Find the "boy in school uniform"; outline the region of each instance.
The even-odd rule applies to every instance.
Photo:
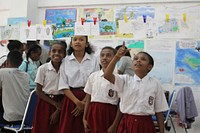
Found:
[[[14,124],[20,122],[22,120],[27,102],[30,93],[29,88],[29,75],[25,72],[19,70],[18,68],[22,61],[22,54],[18,51],[17,51],[13,50],[15,51],[10,51],[7,56],[6,68],[4,68],[0,69],[0,85],[1,95],[3,107],[4,112],[1,112],[0,115],[0,123],[3,124]]]
[[[156,132],[154,123],[153,123],[151,115],[156,114],[160,131],[160,133],[164,133],[164,117],[163,112],[168,110],[168,106],[162,87],[161,83],[157,80],[147,75],[153,67],[154,63],[153,58],[148,53],[144,52],[139,52],[134,58],[132,66],[135,73],[135,76],[123,75],[113,75],[113,72],[115,65],[120,58],[129,50],[125,49],[125,45],[124,42],[121,48],[120,48],[115,56],[109,64],[104,73],[104,77],[112,83],[114,84],[115,91],[117,91],[120,95],[120,110],[124,115],[120,122],[117,133],[154,133]]]

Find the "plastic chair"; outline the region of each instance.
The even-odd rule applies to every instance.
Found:
[[[30,130],[32,129],[32,125],[34,114],[35,106],[36,108],[37,98],[38,98],[35,90],[33,90],[30,95],[26,106],[23,118],[21,124],[15,125],[6,125],[3,127],[4,129],[13,131],[17,133],[24,130]]]
[[[173,111],[174,112],[171,108],[174,100],[175,98],[176,91],[174,89],[170,96],[170,98],[168,102],[169,110],[165,111],[164,114],[164,124],[166,125],[168,121],[168,119],[170,119],[174,132],[175,133],[176,133],[175,127],[173,123],[171,115]],[[156,115],[153,115],[152,118],[152,119],[156,124],[157,120]],[[170,128],[167,128],[167,130],[170,130]]]

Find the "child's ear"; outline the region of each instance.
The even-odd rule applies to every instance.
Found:
[[[149,65],[148,68],[150,70],[154,67],[151,65]]]
[[[89,42],[86,42],[86,47],[90,46],[89,45]]]

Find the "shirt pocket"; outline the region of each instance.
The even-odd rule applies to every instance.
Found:
[[[148,112],[146,113],[150,112],[149,113],[153,111],[154,111],[155,97],[155,95],[151,94],[150,95],[146,95],[145,94],[143,103],[144,109]]]

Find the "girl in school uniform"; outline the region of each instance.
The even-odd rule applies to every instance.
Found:
[[[36,63],[36,60],[37,62],[40,58],[41,52],[41,47],[38,45],[31,45],[29,49],[28,50],[26,57],[26,59],[24,59],[22,63],[19,67],[20,70],[27,72],[30,76],[30,80],[29,84],[30,88],[30,91],[34,90],[36,86],[35,79],[38,67]]]
[[[38,70],[35,81],[37,85],[36,90],[36,91],[38,95],[38,100],[35,111],[33,125],[32,133],[58,133],[59,119],[60,112],[61,108],[61,104],[63,96],[62,92],[58,90],[58,85],[60,74],[60,73],[59,69],[63,59],[66,55],[66,49],[67,45],[59,42],[54,42],[51,47],[49,54],[50,54],[51,60],[50,62],[44,64],[38,68]]]
[[[59,90],[63,90],[65,95],[63,101],[61,112],[60,122],[59,129],[59,133],[82,133],[84,132],[84,128],[82,120],[83,116],[83,112],[85,104],[85,93],[83,90],[84,87],[90,74],[98,70],[99,70],[99,64],[97,60],[93,54],[91,53],[93,52],[88,41],[88,37],[86,36],[75,36],[71,38],[71,40],[70,47],[68,51],[68,55],[64,60],[62,65],[61,66],[60,71]]]
[[[119,98],[117,92],[113,90],[113,85],[103,77],[104,72],[109,63],[112,59],[116,53],[114,48],[110,47],[105,47],[101,50],[100,57],[100,61],[102,68],[102,70],[92,73],[89,77],[85,87],[84,90],[86,93],[86,103],[84,111],[83,121],[85,130],[85,132],[90,133],[115,133],[119,122],[121,117],[121,114],[118,110],[118,114],[117,114]]]
[[[112,83],[113,83],[115,90],[119,93],[120,97],[120,111],[124,114],[120,122],[118,129],[118,133],[154,133],[156,132],[154,124],[151,115],[156,114],[160,131],[160,133],[164,133],[164,117],[163,112],[167,110],[168,108],[167,102],[163,91],[161,83],[157,80],[153,78],[148,76],[148,72],[149,73],[153,67],[154,63],[153,59],[148,53],[144,52],[140,52],[134,57],[133,64],[133,69],[135,73],[134,77],[127,75],[112,75],[116,63],[127,51],[125,48],[125,43],[119,50],[108,66],[103,76]]]

